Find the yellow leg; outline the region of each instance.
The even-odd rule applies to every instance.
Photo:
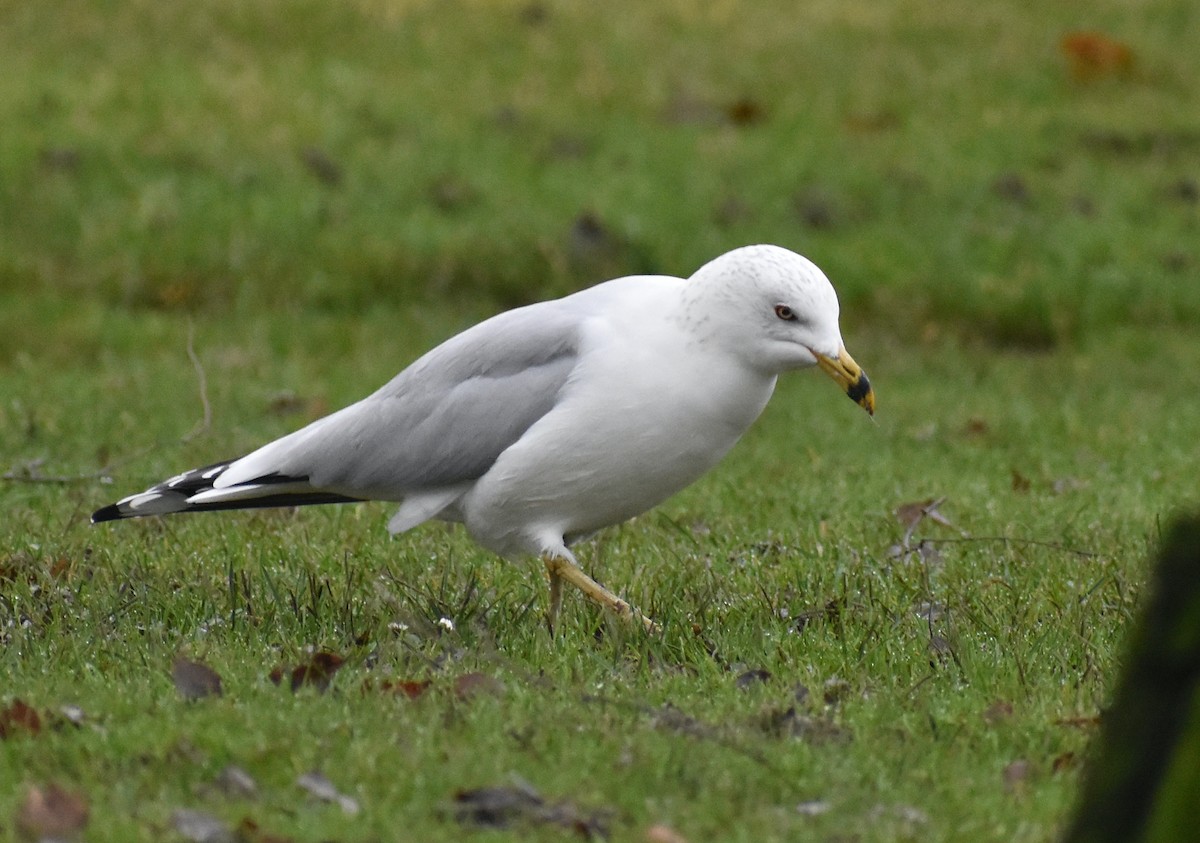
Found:
[[[565,580],[576,587],[588,598],[627,621],[639,621],[647,632],[656,633],[661,631],[658,625],[624,600],[614,594],[591,578],[571,560],[561,557],[547,554],[543,558],[550,581],[551,599],[549,620],[552,627],[557,618],[557,614],[561,604],[561,581]]]
[[[562,579],[557,570],[551,563],[551,557],[545,557],[545,561],[550,593],[549,607],[547,614],[547,624],[550,634],[554,635],[562,600]]]

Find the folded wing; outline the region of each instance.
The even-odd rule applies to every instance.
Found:
[[[398,526],[402,529],[438,514],[490,468],[499,455],[554,406],[578,359],[579,319],[561,302],[548,302],[510,311],[476,325],[429,352],[372,395],[240,458],[183,473],[94,513],[93,522],[172,512],[301,505],[378,499],[400,501],[415,499]]]

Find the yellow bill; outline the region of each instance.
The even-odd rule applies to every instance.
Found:
[[[875,398],[873,389],[867,376],[843,346],[839,350],[837,357],[833,358],[815,352],[819,367],[839,384],[849,397],[873,416],[875,407]]]

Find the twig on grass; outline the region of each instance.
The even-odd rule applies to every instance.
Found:
[[[211,428],[212,416],[212,411],[207,392],[207,382],[205,370],[194,348],[195,327],[193,321],[189,318],[186,351],[196,373],[200,400],[202,405],[203,413],[201,421],[196,424],[191,431],[181,438],[181,443],[186,443],[205,433]]]

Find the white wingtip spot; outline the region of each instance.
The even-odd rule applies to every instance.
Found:
[[[178,511],[183,508],[181,504],[181,498],[176,494],[167,494],[146,492],[131,496],[121,501],[117,505],[120,510],[127,510],[138,515],[164,514]]]
[[[187,481],[189,477],[189,474],[185,472],[171,478],[162,485],[164,485],[169,488],[175,487]]]

